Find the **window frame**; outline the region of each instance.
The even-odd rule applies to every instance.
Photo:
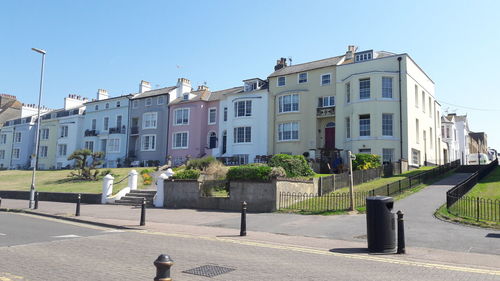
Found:
[[[50,135],[50,129],[48,128],[42,128],[40,134],[41,140],[48,140]]]
[[[12,159],[19,160],[20,158],[20,148],[13,148],[12,151]],[[14,151],[17,151],[17,153],[14,153]]]
[[[382,148],[382,163],[391,163],[395,162],[394,155],[395,149],[393,148]],[[390,155],[386,153],[384,152],[388,151],[392,152],[390,154],[391,158],[390,161],[387,161],[385,160],[385,156]]]
[[[234,118],[238,118],[251,117],[252,115],[252,100],[245,99],[247,100],[242,100],[234,101]],[[244,103],[243,108],[243,115],[239,115],[240,113],[240,109],[239,105],[240,103]]]
[[[94,141],[85,141],[84,144],[84,149],[88,149],[92,151],[93,153],[94,151],[94,146],[95,148]],[[92,144],[91,146],[87,145],[91,143]]]
[[[392,99],[394,98],[393,85],[393,77],[387,76],[383,76],[382,79],[382,98],[387,99]],[[387,90],[388,91],[389,91],[390,96],[384,96]],[[388,85],[386,82],[388,79],[390,82]],[[386,87],[389,86],[391,87]]]
[[[240,126],[238,127],[234,127],[233,130],[233,143],[236,144],[245,144],[252,143],[252,127],[250,126]],[[239,129],[243,129],[242,132],[243,130],[242,140],[239,139]]]
[[[371,99],[371,79],[369,78],[360,78],[359,81],[359,99],[362,100],[367,100]],[[362,96],[362,93],[366,93],[366,88],[363,88],[363,92],[361,86],[362,82],[365,82],[368,81],[368,85],[367,89],[368,96],[366,97]]]
[[[103,116],[103,130],[105,131],[109,130],[110,126],[109,125],[109,116],[105,116],[104,118]]]
[[[300,141],[300,122],[298,121],[291,121],[287,122],[283,122],[278,124],[277,131],[277,141],[280,142],[296,141]],[[289,123],[290,128],[289,132],[290,137],[289,138],[285,138],[285,133],[289,131],[285,131],[285,126],[288,125]],[[296,124],[297,132],[296,136],[298,137],[294,138],[294,132],[295,132],[294,128],[294,124]],[[281,135],[280,133],[281,130]]]
[[[186,107],[184,108],[180,108],[174,109],[173,124],[175,126],[189,125],[190,121],[190,108]],[[177,123],[178,119],[177,116],[177,112],[179,112],[180,111],[187,111],[187,121],[188,122],[184,123],[184,116],[182,116],[182,121],[181,123]]]
[[[165,104],[165,96],[161,95],[157,97],[157,105],[161,105]]]
[[[371,135],[371,115],[369,114],[360,114],[358,118],[359,118],[359,136],[362,137],[370,137]],[[362,124],[362,121],[368,121],[368,123],[366,124]],[[364,132],[366,132],[365,133],[361,133]],[[361,128],[364,127],[366,128]],[[366,129],[367,126],[367,130]],[[369,118],[366,118],[367,117]],[[367,132],[367,135],[366,133]]]
[[[109,138],[107,142],[106,147],[107,153],[120,153],[121,145],[121,143],[120,138]],[[112,143],[115,142],[117,143]],[[114,149],[111,149],[112,148]]]
[[[146,98],[145,101],[145,106],[148,107],[152,106],[153,102],[152,103],[152,98]]]
[[[318,98],[318,108],[322,108],[335,107],[335,96],[323,96]],[[325,100],[328,101],[328,105],[325,105]],[[331,104],[332,98],[333,100],[333,104]]]
[[[278,112],[279,114],[288,113],[295,113],[300,112],[300,95],[298,94],[283,94],[285,95],[280,95],[278,98]],[[285,97],[290,97],[290,109],[289,111],[285,111],[285,103],[284,101]],[[293,101],[295,95],[297,98],[297,108],[296,110],[292,110],[294,109],[294,103]]]
[[[210,107],[208,110],[208,125],[213,125],[217,123],[217,108],[215,107]],[[213,118],[213,122],[211,119],[212,115],[211,116],[212,112],[214,112]]]
[[[346,139],[350,139],[351,137],[351,119],[350,117],[346,117],[345,119],[346,133]]]
[[[179,132],[174,132],[172,135],[172,149],[188,149],[189,147],[189,131],[177,131]],[[185,142],[186,140],[186,144],[185,146],[175,146],[177,145],[176,140],[176,136],[181,134],[184,135],[184,134],[186,135]],[[182,145],[183,140],[181,136],[181,145]]]
[[[158,112],[144,112],[142,116],[142,129],[157,129],[158,125]],[[154,116],[154,119],[147,119],[146,116]],[[146,125],[149,120],[150,124],[149,126],[146,126]],[[154,120],[154,126],[151,126],[151,122],[152,124]]]
[[[277,79],[277,87],[282,87],[286,86],[286,76],[278,76]],[[281,78],[284,79],[283,85],[280,85],[280,80]]]
[[[302,73],[298,73],[297,76],[297,84],[303,84],[308,83],[308,72],[300,72]],[[305,74],[305,81],[302,81],[301,83],[301,78],[300,76],[302,75]]]
[[[382,116],[382,136],[387,137],[393,137],[394,135],[394,114],[390,113],[383,113]],[[385,122],[384,117],[388,117],[386,116],[390,116],[390,124],[386,123]],[[385,132],[389,130],[390,129],[390,134],[386,134]],[[385,127],[386,126],[390,126],[390,128]]]
[[[331,85],[332,83],[332,74],[330,73],[325,73],[320,75],[320,85],[322,86]],[[325,76],[329,76],[329,78],[328,83],[324,83],[323,78]]]
[[[157,141],[156,134],[145,134],[141,136],[141,146],[140,144],[141,151],[146,151],[144,152],[151,151],[156,151],[157,144],[156,139]],[[145,143],[145,139],[148,138],[153,138],[154,140],[153,145],[154,143],[154,147],[152,148],[145,149],[144,145]],[[107,144],[106,147],[108,146]]]
[[[352,83],[348,82],[345,84],[346,98],[346,103],[349,104],[351,103],[351,84]]]
[[[62,138],[67,138],[69,134],[69,126],[67,125],[61,125],[60,128],[60,133],[59,137]]]
[[[63,157],[67,156],[67,144],[58,144],[57,149],[58,147],[57,156],[59,157]],[[64,154],[61,153],[61,147],[64,147]]]
[[[40,148],[39,153],[39,157],[42,158],[47,158],[48,156],[48,146],[44,145],[41,145]]]

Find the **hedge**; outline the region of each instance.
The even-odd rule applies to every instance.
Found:
[[[268,166],[262,165],[258,165],[248,164],[246,165],[236,166],[230,168],[227,174],[227,179],[231,181],[239,180],[242,181],[253,181],[251,180],[260,181],[271,181],[271,176],[272,168]]]
[[[184,169],[186,170],[181,170],[175,173],[172,177],[174,179],[198,179],[199,175],[200,177],[200,172],[199,170],[191,169]]]
[[[303,155],[294,155],[280,154],[276,154],[271,158],[269,162],[269,166],[274,167],[281,167],[286,171],[286,176],[290,178],[297,177],[307,177],[315,175]]]
[[[381,162],[380,157],[379,155],[360,153],[356,154],[355,153],[356,159],[352,161],[353,169],[354,170],[365,170],[373,168],[376,168],[381,166]]]

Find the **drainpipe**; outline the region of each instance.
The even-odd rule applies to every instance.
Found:
[[[165,164],[169,163],[168,162],[168,158],[169,152],[168,154],[169,148],[169,134],[170,116],[170,108],[169,104],[170,100],[170,95],[171,94],[167,93],[167,116],[166,141],[166,147]]]
[[[401,155],[400,159],[401,167],[402,169],[403,149],[403,123],[402,118],[403,120],[402,111],[402,88],[401,84],[402,80],[401,75],[401,63],[402,57],[399,57],[397,58],[398,62],[399,82],[398,86],[399,88],[399,95],[400,99],[399,103],[400,123],[400,151]]]
[[[129,140],[131,132],[130,122],[131,114],[132,99],[128,98],[129,99],[128,106],[128,111],[126,133],[126,152],[125,157],[128,158],[129,158]]]

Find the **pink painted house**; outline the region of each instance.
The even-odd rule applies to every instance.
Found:
[[[199,158],[212,155],[212,151],[216,154],[220,145],[218,133],[219,127],[218,121],[219,108],[219,101],[224,94],[241,91],[242,87],[237,87],[220,91],[211,92],[207,86],[199,86],[197,90],[184,94],[174,100],[169,104],[170,110],[169,116],[168,139],[168,155],[172,157],[172,165],[177,166],[183,164],[189,158]]]

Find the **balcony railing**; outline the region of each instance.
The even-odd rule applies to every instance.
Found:
[[[98,134],[99,133],[95,130],[85,130],[84,135],[85,136],[87,137],[92,136],[97,136]]]
[[[109,134],[124,134],[126,133],[126,129],[125,126],[123,126],[121,127],[109,128]]]
[[[137,126],[133,126],[135,127],[131,127],[131,134],[133,135],[137,135],[139,132],[139,127]]]
[[[335,116],[335,106],[330,106],[332,107],[318,107],[317,110],[317,117],[331,117]]]

